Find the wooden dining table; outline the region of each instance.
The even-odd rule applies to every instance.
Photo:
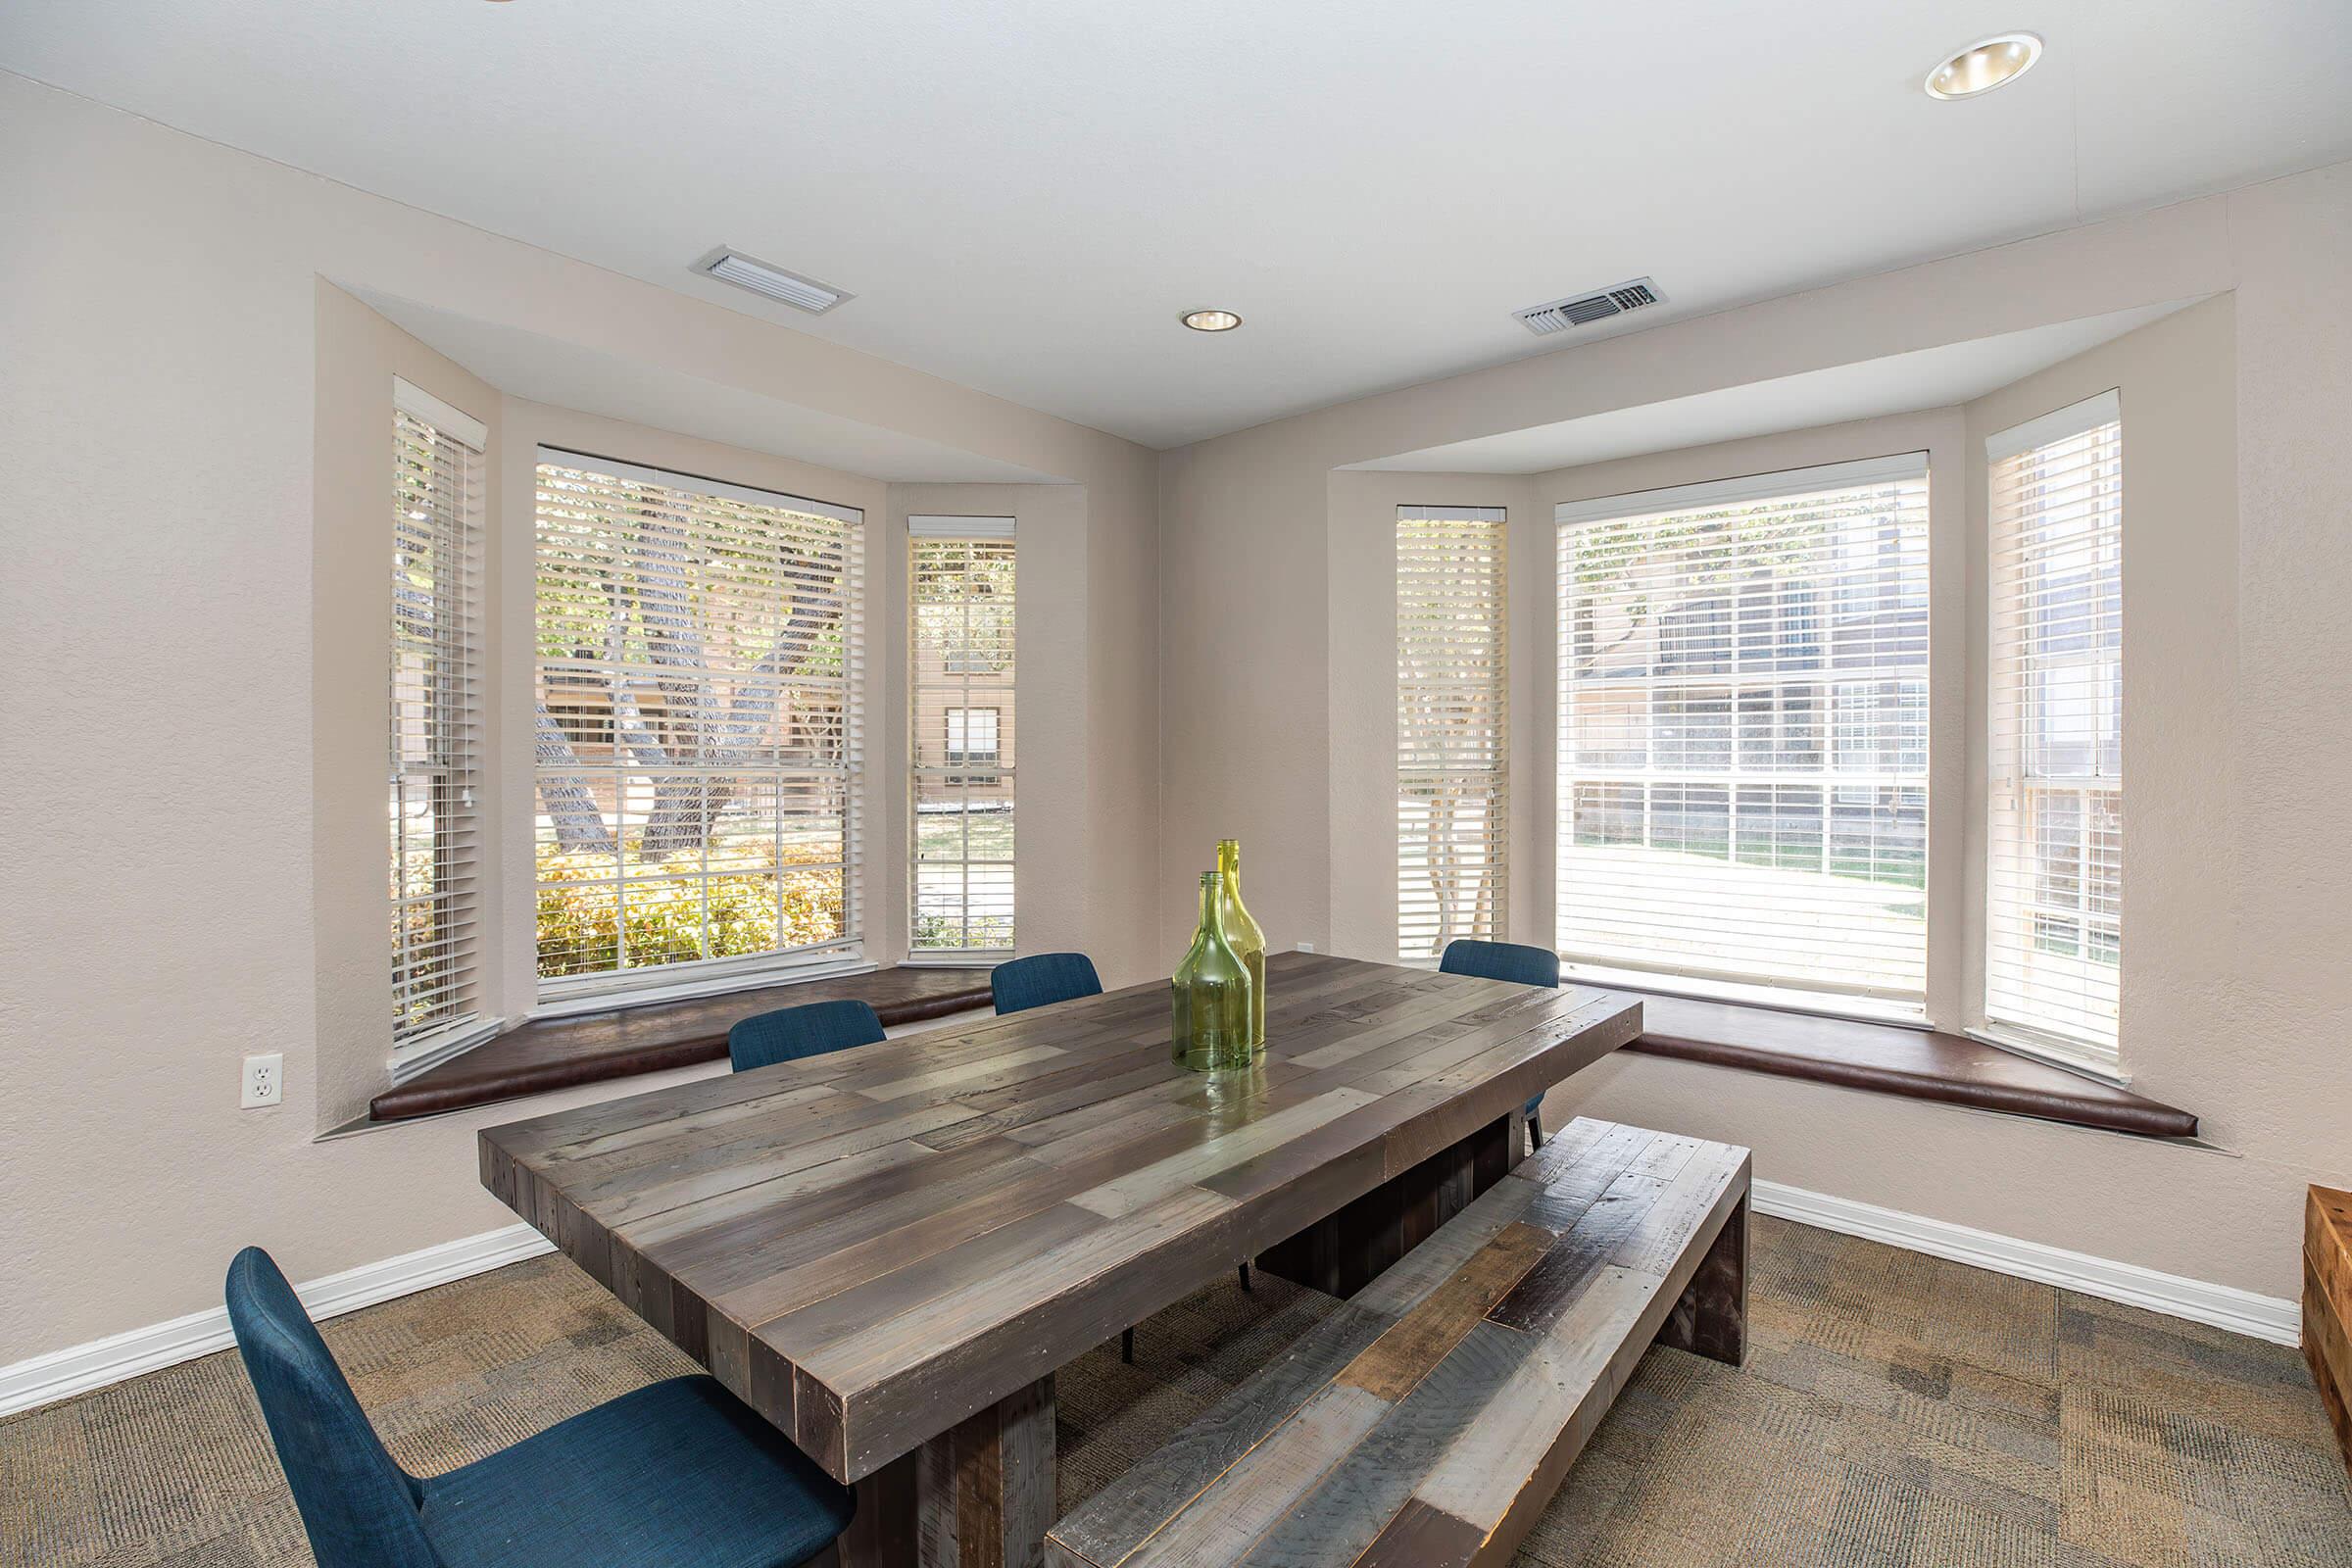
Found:
[[[1266,1053],[1250,1071],[1200,1076],[1171,1061],[1166,981],[484,1129],[478,1142],[483,1184],[858,1496],[858,1515],[839,1546],[844,1563],[994,1565],[1036,1562],[1055,1510],[1054,1373],[1092,1348],[1250,1259],[1341,1290],[1440,1224],[1523,1153],[1522,1103],[1640,1033],[1640,1002],[1591,988],[1535,988],[1327,956],[1289,953],[1269,958]]]

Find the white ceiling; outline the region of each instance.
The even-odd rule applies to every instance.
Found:
[[[1663,0],[1606,7],[1543,0],[1031,0],[1015,7],[956,0],[114,0],[0,8],[0,65],[176,126],[1150,443],[1168,446],[1334,401],[1565,345],[1525,335],[1508,310],[1647,272],[1670,299],[1621,331],[2352,156],[2352,5],[2340,0]],[[1926,69],[1961,43],[2016,26],[2044,32],[2049,53],[2032,74],[1982,101],[1936,104],[1917,87]],[[722,241],[854,292],[858,299],[817,319],[689,273],[688,263]],[[1183,331],[1175,315],[1204,305],[1239,310],[1249,324],[1217,338]]]
[[[1957,405],[1986,394],[2195,302],[2183,301],[2087,318],[1603,413],[1348,466],[1353,468],[1432,472],[1521,474],[1835,424],[1855,419]]]
[[[1054,477],[906,434],[606,354],[501,323],[488,322],[348,283],[352,293],[418,339],[509,395],[803,461],[877,479],[909,482],[1063,482]]]

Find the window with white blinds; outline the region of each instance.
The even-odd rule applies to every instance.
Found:
[[[479,1026],[477,881],[481,856],[476,792],[480,756],[481,602],[485,430],[479,422],[404,381],[394,382],[389,703],[389,873],[393,1037],[397,1056],[433,1051]]]
[[[1557,512],[1559,636],[1557,941],[1562,956],[1586,974],[1672,980],[1676,988],[1737,997],[1794,993],[1906,1014],[1925,1008],[1928,775],[1928,490],[1924,453],[1560,506]]]
[[[911,605],[910,948],[915,955],[1009,954],[1013,947],[1015,910],[1015,525],[1012,517],[916,516],[909,518]]]
[[[685,984],[736,972],[854,957],[861,934],[858,901],[864,660],[862,514],[858,510],[543,447],[536,469],[536,956],[543,996]]]
[[[1408,961],[1436,959],[1455,937],[1500,939],[1505,929],[1508,809],[1506,514],[1502,508],[1399,506],[1396,523],[1397,643],[1397,868],[1399,956]]]
[[[2111,392],[1990,438],[1987,444],[1990,547],[1990,730],[1984,1015],[1990,1033],[2110,1068],[2117,1064],[2122,899],[2122,443],[2119,397]]]

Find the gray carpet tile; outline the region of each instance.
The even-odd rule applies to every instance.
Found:
[[[1667,1349],[1649,1353],[1520,1552],[1517,1568],[1690,1568],[1774,1564],[1860,1568],[2343,1568],[2352,1564],[2352,1497],[2306,1370],[2292,1349],[1800,1226],[1755,1221],[1750,1366],[1740,1371]],[[233,1351],[190,1363],[0,1422],[0,1568],[245,1568],[309,1561],[302,1531]],[[453,1467],[690,1363],[565,1260],[551,1255],[339,1318],[323,1331],[397,1458],[421,1474]],[[1121,1364],[1115,1341],[1084,1355],[1058,1378],[1059,1476],[1064,1510],[1116,1478],[1330,1310],[1330,1299],[1260,1274],[1249,1295],[1229,1275],[1139,1326],[1137,1364]]]

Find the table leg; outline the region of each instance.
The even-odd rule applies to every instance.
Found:
[[[1656,1338],[1656,1344],[1705,1356],[1735,1366],[1743,1365],[1746,1357],[1748,1198],[1742,1196]]]
[[[841,1541],[841,1568],[1035,1568],[1043,1562],[1043,1538],[1055,1517],[1054,1383],[1049,1376],[967,1419],[858,1484],[858,1517]]]
[[[1508,1173],[1527,1154],[1524,1111],[1516,1108],[1257,1256],[1256,1263],[1262,1270],[1340,1298],[1352,1296]]]

